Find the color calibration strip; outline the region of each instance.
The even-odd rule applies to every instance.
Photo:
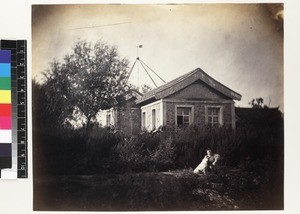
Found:
[[[27,171],[28,168],[27,163],[27,97],[27,88],[26,81],[27,77],[26,56],[26,40],[0,40],[0,51],[10,51],[11,55],[10,56],[11,69],[10,71],[11,103],[11,132],[11,168],[2,169],[1,174],[1,178],[3,179],[28,178]]]
[[[11,51],[7,50],[2,50],[4,51],[0,51],[0,170],[9,168],[12,168],[12,125],[11,90]]]

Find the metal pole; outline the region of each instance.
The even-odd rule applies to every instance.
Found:
[[[139,92],[139,61],[137,64],[137,89]],[[139,52],[138,49],[139,51],[139,46],[137,46],[137,60],[139,60]]]
[[[139,82],[140,82],[139,79],[139,64],[140,62],[138,62],[137,65],[137,88],[139,92],[139,85],[140,87]],[[137,48],[137,60],[139,61],[139,48],[140,48],[144,47],[141,45],[136,46]]]

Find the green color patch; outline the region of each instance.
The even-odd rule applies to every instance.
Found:
[[[10,90],[11,88],[11,78],[9,77],[0,77],[0,90]]]

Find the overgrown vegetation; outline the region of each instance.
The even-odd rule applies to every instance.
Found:
[[[248,125],[239,127],[235,130],[228,128],[218,128],[191,126],[179,129],[169,129],[163,126],[161,130],[153,133],[149,132],[142,132],[138,135],[129,137],[124,133],[115,130],[94,126],[88,133],[84,128],[76,130],[67,129],[49,130],[36,129],[34,137],[36,153],[36,160],[35,168],[37,173],[48,174],[92,174],[117,173],[151,171],[164,171],[176,169],[181,169],[194,168],[200,162],[204,155],[207,148],[211,148],[215,152],[221,155],[221,166],[236,167],[240,165],[246,165],[250,167],[255,162],[268,158],[273,162],[278,160],[283,154],[283,133],[282,124],[277,126],[256,128],[254,125]]]
[[[123,132],[101,127],[94,123],[89,130],[83,128],[75,130],[66,128],[44,127],[36,127],[33,134],[34,147],[34,177],[36,206],[45,203],[42,208],[50,210],[213,210],[254,209],[283,209],[283,119],[279,117],[270,123],[245,123],[241,121],[235,130],[226,127],[218,128],[191,126],[178,129],[161,127],[160,131],[152,132],[142,132],[135,136],[131,136]],[[205,176],[194,175],[192,171],[202,159],[208,147],[222,156],[217,169]]]

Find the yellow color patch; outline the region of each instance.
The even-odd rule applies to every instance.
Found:
[[[0,103],[11,103],[11,91],[9,90],[0,90]]]

